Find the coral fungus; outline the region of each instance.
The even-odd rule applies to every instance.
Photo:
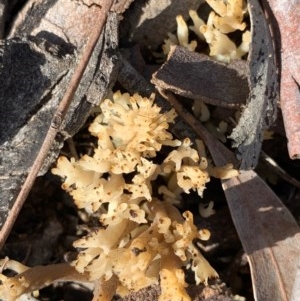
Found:
[[[189,14],[193,22],[193,25],[189,27],[189,29],[193,31],[199,39],[205,41],[209,47],[209,55],[220,61],[228,63],[232,60],[240,58],[249,51],[249,45],[251,41],[251,34],[246,28],[246,24],[243,20],[247,10],[243,0],[229,0],[225,1],[221,0],[205,0],[213,10],[209,15],[206,23],[199,17],[196,11],[190,10]],[[185,47],[191,51],[195,51],[197,44],[196,40],[189,43],[189,37],[188,27],[181,15],[177,17],[177,36],[168,33],[169,38],[165,40],[163,47],[164,54],[168,53],[171,45],[180,45]],[[238,30],[242,32],[242,43],[237,47],[235,43],[226,35]]]
[[[98,144],[93,156],[84,155],[78,162],[61,157],[52,172],[64,178],[63,188],[71,194],[79,208],[83,208],[91,214],[101,210],[100,221],[105,227],[95,231],[75,242],[75,246],[81,250],[73,265],[80,273],[87,272],[91,280],[107,281],[115,275],[118,279],[117,292],[124,294],[157,283],[160,279],[170,284],[170,289],[177,285],[178,290],[185,293],[181,267],[191,262],[197,282],[206,282],[208,278],[217,275],[193,244],[193,240],[202,236],[193,224],[192,214],[186,211],[182,217],[178,210],[162,194],[163,202],[153,195],[152,191],[155,187],[157,176],[171,189],[171,185],[175,185],[180,190],[174,197],[174,203],[181,192],[189,193],[190,190],[196,190],[201,196],[209,177],[205,158],[200,159],[196,150],[191,147],[191,142],[188,138],[182,142],[175,140],[167,130],[170,123],[174,121],[176,113],[172,110],[163,114],[153,102],[153,98],[143,98],[138,95],[123,94],[116,92],[112,100],[105,100],[101,105],[101,113],[90,126],[91,133],[98,138]],[[160,165],[152,161],[164,145],[173,148]],[[164,291],[169,286],[165,284],[160,300],[166,300],[164,296],[170,295]],[[165,266],[165,260],[171,256],[177,259]],[[126,174],[131,174],[131,181],[126,178]]]
[[[181,194],[196,191],[201,196],[210,177],[210,172],[224,176],[231,168],[216,170],[209,165],[200,142],[197,143],[201,157],[196,150],[192,148],[192,142],[187,138],[182,142],[173,138],[168,129],[170,123],[174,122],[176,115],[174,110],[162,113],[160,108],[154,103],[154,97],[144,98],[136,94],[132,96],[115,92],[112,100],[106,99],[100,105],[101,111],[89,128],[92,135],[98,138],[98,143],[92,155],[84,155],[78,160],[59,157],[56,168],[51,169],[53,173],[63,178],[62,188],[72,196],[78,208],[99,219],[99,228],[90,232],[85,236],[74,242],[74,246],[78,249],[78,256],[69,267],[61,266],[58,275],[51,266],[29,269],[13,278],[2,276],[0,291],[10,301],[25,293],[40,288],[29,283],[37,283],[36,278],[43,279],[41,286],[46,285],[58,279],[67,278],[78,278],[95,284],[95,300],[104,301],[110,300],[114,293],[125,295],[153,284],[161,284],[160,301],[179,300],[191,300],[185,290],[186,285],[183,267],[190,267],[194,274],[196,283],[206,283],[210,277],[217,277],[217,274],[193,243],[195,239],[209,239],[208,231],[199,230],[194,224],[192,212],[186,211],[181,214],[174,204],[181,202]],[[8,288],[12,282],[16,286],[13,297]],[[43,278],[38,276],[35,271],[41,273],[44,268]],[[21,283],[18,279],[20,275],[25,280]],[[24,281],[29,285],[23,286]]]
[[[193,244],[193,240],[202,237],[194,224],[191,212],[185,212],[182,217],[178,210],[162,196],[164,200],[159,200],[152,191],[157,185],[155,181],[160,174],[160,181],[165,181],[166,186],[174,185],[180,189],[173,202],[182,192],[189,193],[192,189],[202,195],[205,183],[209,181],[206,159],[201,157],[201,164],[197,151],[191,147],[191,142],[188,138],[182,142],[175,140],[167,129],[176,116],[174,110],[162,114],[159,107],[153,103],[153,96],[149,99],[136,95],[123,94],[116,92],[113,96],[113,100],[104,100],[101,105],[101,113],[90,126],[90,132],[99,139],[93,156],[84,155],[78,162],[61,157],[52,172],[64,178],[63,189],[69,191],[79,208],[83,208],[91,214],[101,211],[100,222],[106,228],[101,228],[73,243],[81,251],[73,264],[80,273],[88,273],[90,280],[100,280],[104,283],[114,276],[118,279],[117,292],[124,294],[158,283],[159,279],[165,283],[160,300],[167,300],[165,296],[170,296],[171,292],[165,291],[168,286],[173,291],[175,286],[188,299],[184,289],[185,285],[181,267],[191,262],[197,282],[207,282],[207,278],[218,276]],[[160,165],[152,161],[164,145],[173,148]],[[166,265],[166,260],[170,257],[176,258]],[[130,174],[131,181],[127,179],[126,174]]]

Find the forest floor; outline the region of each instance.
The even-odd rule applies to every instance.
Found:
[[[38,177],[6,243],[0,254],[1,258],[8,257],[29,266],[45,265],[72,260],[76,255],[76,250],[72,245],[85,231],[87,217],[83,210],[78,211],[71,197],[61,189],[61,180],[49,171],[45,175]],[[211,234],[211,238],[205,242],[197,242],[197,246],[219,275],[219,279],[210,280],[208,286],[194,284],[192,275],[188,271],[186,281],[190,284],[188,291],[193,300],[220,301],[240,300],[253,301],[253,295],[250,268],[247,262],[247,258],[232,220],[220,180],[212,179],[207,185],[203,199],[192,193],[181,203],[179,208],[181,212],[188,210],[193,213],[196,226],[200,229],[207,228]],[[287,143],[280,108],[277,119],[269,130],[273,132],[272,138],[264,141],[262,148],[263,153],[255,170],[266,182],[290,211],[298,223],[300,222],[300,196],[299,189],[288,179],[299,177],[300,162],[289,159],[287,148]],[[120,44],[130,63],[137,66],[141,63],[146,71],[143,75],[150,83],[150,74],[159,69],[161,65],[154,54],[143,45],[126,41],[128,32],[124,29],[120,31]],[[69,282],[59,282],[41,290],[37,299],[43,301],[76,300],[87,301],[92,299],[92,292],[86,287],[77,283]],[[65,145],[61,153],[70,155],[70,145],[74,145],[79,153],[89,146],[87,129],[88,123]],[[159,287],[154,286],[130,295],[123,299],[118,296],[113,297],[115,301],[151,301],[157,300],[159,293]],[[208,105],[210,112],[210,124],[217,124],[220,120],[220,116],[225,116],[228,112],[212,105]],[[206,218],[200,216],[198,207],[199,202],[207,205],[210,201],[214,202],[214,214]],[[271,157],[287,174],[284,178],[276,166],[272,168],[266,159],[266,155]],[[115,90],[120,88],[120,83],[116,83]],[[125,16],[130,16],[130,7]],[[151,36],[152,32],[143,32]],[[90,227],[94,221],[89,221]],[[121,24],[126,25],[124,19]]]

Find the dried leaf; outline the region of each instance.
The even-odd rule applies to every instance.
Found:
[[[239,176],[226,180],[222,180],[222,184],[230,210],[232,218],[250,264],[255,301],[288,301],[291,296],[293,284],[297,271],[297,264],[300,251],[300,228],[289,211],[280,200],[259,176],[252,170],[242,171]],[[168,99],[175,108],[185,120],[201,138],[209,149],[214,161],[217,166],[221,166],[236,161],[235,156],[220,142],[213,137],[208,132],[191,114],[187,112],[177,100],[172,95],[167,94]]]
[[[275,55],[273,47],[272,39],[267,21],[257,0],[248,0],[251,23],[252,43],[248,59],[249,62],[250,76],[249,80],[250,92],[248,103],[239,121],[237,126],[233,131],[230,137],[234,140],[234,146],[238,148],[241,161],[241,169],[246,169],[254,168],[257,164],[262,143],[264,130],[273,123],[276,118],[276,108],[279,95],[278,90],[279,81],[275,59]]]
[[[237,60],[227,64],[217,62],[206,55],[188,51],[186,48],[177,46],[172,47],[165,64],[153,75],[152,82],[161,89],[170,91],[185,97],[204,101],[204,102],[218,106],[229,107],[239,106],[245,103],[249,93],[249,89],[247,80],[248,72],[247,66],[245,61]]]
[[[270,22],[273,30],[273,35],[278,55],[280,54],[281,69],[280,96],[280,101],[287,139],[288,139],[288,148],[290,159],[300,159],[300,121],[299,117],[300,113],[300,51],[299,47],[300,43],[300,1],[276,0],[269,0],[267,1],[262,1],[266,12],[268,13]],[[298,301],[300,293],[300,259],[294,261],[297,271],[295,279],[291,301]]]
[[[288,147],[290,158],[295,159],[300,159],[300,121],[299,117],[300,113],[300,37],[300,1],[296,0],[292,1],[288,0],[264,0],[262,2],[266,11],[269,15],[269,22],[273,30],[273,36],[278,55],[280,55],[281,69],[280,96],[280,101],[288,143]]]

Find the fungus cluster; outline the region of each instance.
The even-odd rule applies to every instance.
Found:
[[[194,272],[196,283],[207,283],[208,277],[214,277],[218,275],[193,244],[194,239],[209,239],[208,231],[199,231],[193,223],[193,215],[186,210],[182,216],[174,204],[180,202],[181,194],[196,190],[201,197],[206,184],[209,180],[208,165],[206,158],[199,158],[198,152],[191,147],[191,141],[187,138],[182,142],[174,139],[168,129],[169,123],[174,122],[176,115],[173,109],[162,114],[152,98],[144,98],[136,94],[132,96],[115,92],[112,100],[105,99],[101,105],[101,113],[91,125],[89,129],[93,136],[98,137],[98,144],[92,156],[84,155],[77,161],[61,156],[52,172],[65,180],[62,187],[70,193],[78,207],[98,216],[101,227],[75,242],[74,246],[80,250],[77,259],[72,263],[79,272],[88,274],[91,281],[99,281],[107,288],[107,282],[116,282],[116,292],[123,295],[160,282],[162,290],[160,300],[190,300],[184,289],[186,285],[182,267],[189,265]],[[156,156],[160,151],[160,159]]]
[[[229,0],[225,1],[221,0],[206,0],[206,1],[212,9],[209,15],[206,23],[199,17],[196,11],[192,10],[189,11],[189,15],[193,22],[193,26],[188,27],[182,16],[178,15],[176,19],[177,25],[177,36],[170,33],[163,46],[164,55],[168,53],[171,45],[180,45],[185,47],[191,51],[195,51],[198,42],[194,40],[189,43],[189,29],[194,32],[199,39],[206,42],[209,47],[209,55],[219,61],[228,63],[232,60],[240,58],[249,52],[249,47],[251,40],[251,35],[249,30],[246,30],[246,24],[243,20],[247,10],[246,6],[243,0]],[[228,34],[238,31],[236,30],[243,32],[242,37],[242,41],[239,46],[229,38]]]
[[[72,280],[93,283],[95,300],[102,301],[109,301],[116,292],[122,296],[154,284],[160,284],[162,290],[158,301],[189,301],[190,299],[185,289],[187,285],[182,267],[190,268],[194,274],[196,284],[207,283],[209,278],[218,276],[194,244],[195,239],[207,240],[210,235],[209,230],[199,229],[194,225],[192,212],[186,211],[181,214],[174,204],[180,203],[182,195],[195,191],[201,196],[211,175],[224,178],[237,175],[237,171],[230,166],[223,168],[211,166],[206,158],[203,144],[197,140],[198,151],[192,147],[191,141],[187,138],[182,141],[174,139],[168,129],[170,123],[174,122],[176,115],[174,110],[162,113],[160,108],[154,103],[154,96],[144,98],[136,94],[132,96],[116,92],[111,100],[107,99],[100,104],[101,112],[90,126],[88,131],[99,140],[92,155],[85,154],[78,160],[61,156],[52,172],[63,179],[62,188],[72,196],[77,207],[100,221],[98,228],[92,230],[85,236],[73,242],[78,251],[77,257],[70,265],[66,263],[41,267],[28,268],[11,261],[0,263],[0,272],[6,268],[13,270],[17,275],[11,278],[0,274],[0,295],[7,301],[15,300],[24,293],[29,293],[58,280]]]

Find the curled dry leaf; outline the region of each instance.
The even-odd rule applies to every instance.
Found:
[[[261,1],[269,15],[273,26],[275,43],[278,55],[280,54],[281,69],[280,96],[280,101],[288,143],[288,148],[290,159],[300,159],[300,153],[300,94],[300,25],[299,21],[300,17],[300,1],[275,0]],[[300,261],[299,256],[294,263],[297,269],[291,301],[295,301],[299,299],[300,289]]]
[[[264,0],[262,2],[269,15],[269,21],[271,24],[274,32],[273,33],[274,40],[278,55],[280,55],[281,71],[280,96],[280,101],[288,143],[288,147],[290,158],[295,159],[300,159],[300,71],[300,22],[300,1],[298,0],[291,1],[287,0]]]
[[[249,0],[248,3],[251,22],[252,43],[248,58],[250,73],[249,81],[250,93],[247,106],[243,112],[238,124],[230,136],[234,141],[234,146],[238,148],[239,154],[241,161],[241,169],[246,169],[254,168],[257,164],[262,143],[264,130],[274,122],[276,118],[277,105],[279,94],[278,88],[279,82],[274,50],[271,36],[268,24],[258,1],[254,0]]]

